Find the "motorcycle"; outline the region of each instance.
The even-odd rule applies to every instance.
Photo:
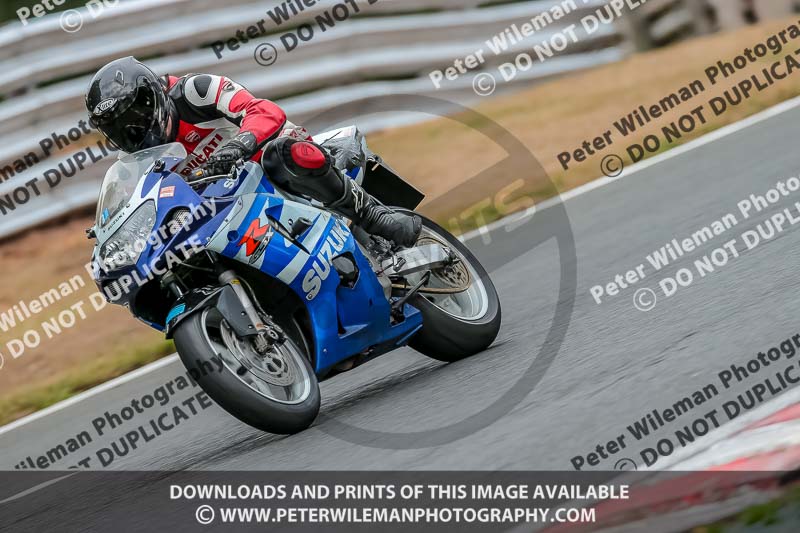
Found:
[[[94,226],[86,231],[96,242],[92,256],[93,278],[108,301],[127,307],[136,318],[172,338],[182,362],[189,369],[220,369],[197,373],[199,386],[223,409],[246,424],[270,433],[293,434],[310,427],[320,410],[319,382],[406,345],[434,359],[451,363],[485,350],[496,338],[501,322],[500,302],[493,283],[477,259],[457,238],[425,216],[421,235],[414,247],[399,249],[380,237],[372,236],[313,201],[291,195],[272,184],[258,163],[240,161],[227,176],[204,176],[198,162],[234,132],[222,129],[208,138],[214,143],[188,154],[182,144],[174,143],[120,156],[104,176]],[[425,198],[371,151],[365,168],[347,173],[380,201],[411,211]],[[315,136],[317,143],[355,135],[352,126]],[[197,179],[188,183],[183,176],[192,171]]]

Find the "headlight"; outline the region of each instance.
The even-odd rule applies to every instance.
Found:
[[[145,248],[151,236],[156,219],[155,202],[148,201],[137,209],[114,235],[103,244],[99,253],[99,259],[104,269],[108,271],[136,264],[142,252]]]

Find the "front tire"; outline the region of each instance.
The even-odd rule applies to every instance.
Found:
[[[435,241],[451,249],[460,260],[459,266],[460,272],[432,272],[431,281],[439,279],[437,284],[446,288],[453,278],[457,281],[463,275],[469,276],[470,283],[466,291],[448,296],[437,296],[429,294],[418,294],[409,302],[419,310],[423,317],[423,327],[411,340],[409,345],[416,350],[432,358],[447,362],[458,361],[487,349],[497,337],[501,323],[501,308],[498,294],[488,274],[474,255],[457,238],[428,218],[417,214],[423,220],[423,230],[418,242],[429,240]]]
[[[299,327],[294,322],[284,326],[287,338],[284,343],[264,357],[255,352],[247,354],[247,348],[252,346],[247,340],[236,337],[217,309],[212,307],[202,310],[187,318],[175,331],[174,340],[181,359],[187,369],[213,369],[213,371],[199,372],[198,384],[222,408],[241,421],[262,431],[279,434],[293,434],[304,430],[312,425],[320,409],[320,394],[318,382],[308,359],[309,350]]]

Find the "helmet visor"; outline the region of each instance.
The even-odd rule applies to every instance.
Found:
[[[124,111],[97,119],[93,119],[93,124],[122,151],[130,153],[162,144],[162,140],[156,138],[155,126],[159,113],[155,94],[151,86],[141,86],[137,91],[134,100]]]

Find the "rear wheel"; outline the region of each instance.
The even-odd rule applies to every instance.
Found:
[[[422,217],[423,229],[417,244],[436,242],[450,249],[456,260],[453,264],[432,271],[428,283],[410,302],[421,311],[423,318],[423,328],[412,339],[409,344],[414,349],[432,358],[448,362],[456,361],[485,350],[496,339],[501,323],[501,307],[496,290],[486,271],[470,251],[458,239],[429,219]],[[422,280],[423,272],[407,276],[408,285],[413,285]]]
[[[281,434],[293,434],[308,428],[314,422],[320,407],[319,386],[308,359],[309,348],[300,329],[294,322],[284,325],[286,340],[266,350],[257,349],[252,339],[239,338],[217,309],[212,307],[203,310],[186,319],[175,332],[174,338],[178,353],[187,369],[215,369],[209,372],[202,372],[198,382],[204,391],[225,410],[243,422],[264,431]]]

